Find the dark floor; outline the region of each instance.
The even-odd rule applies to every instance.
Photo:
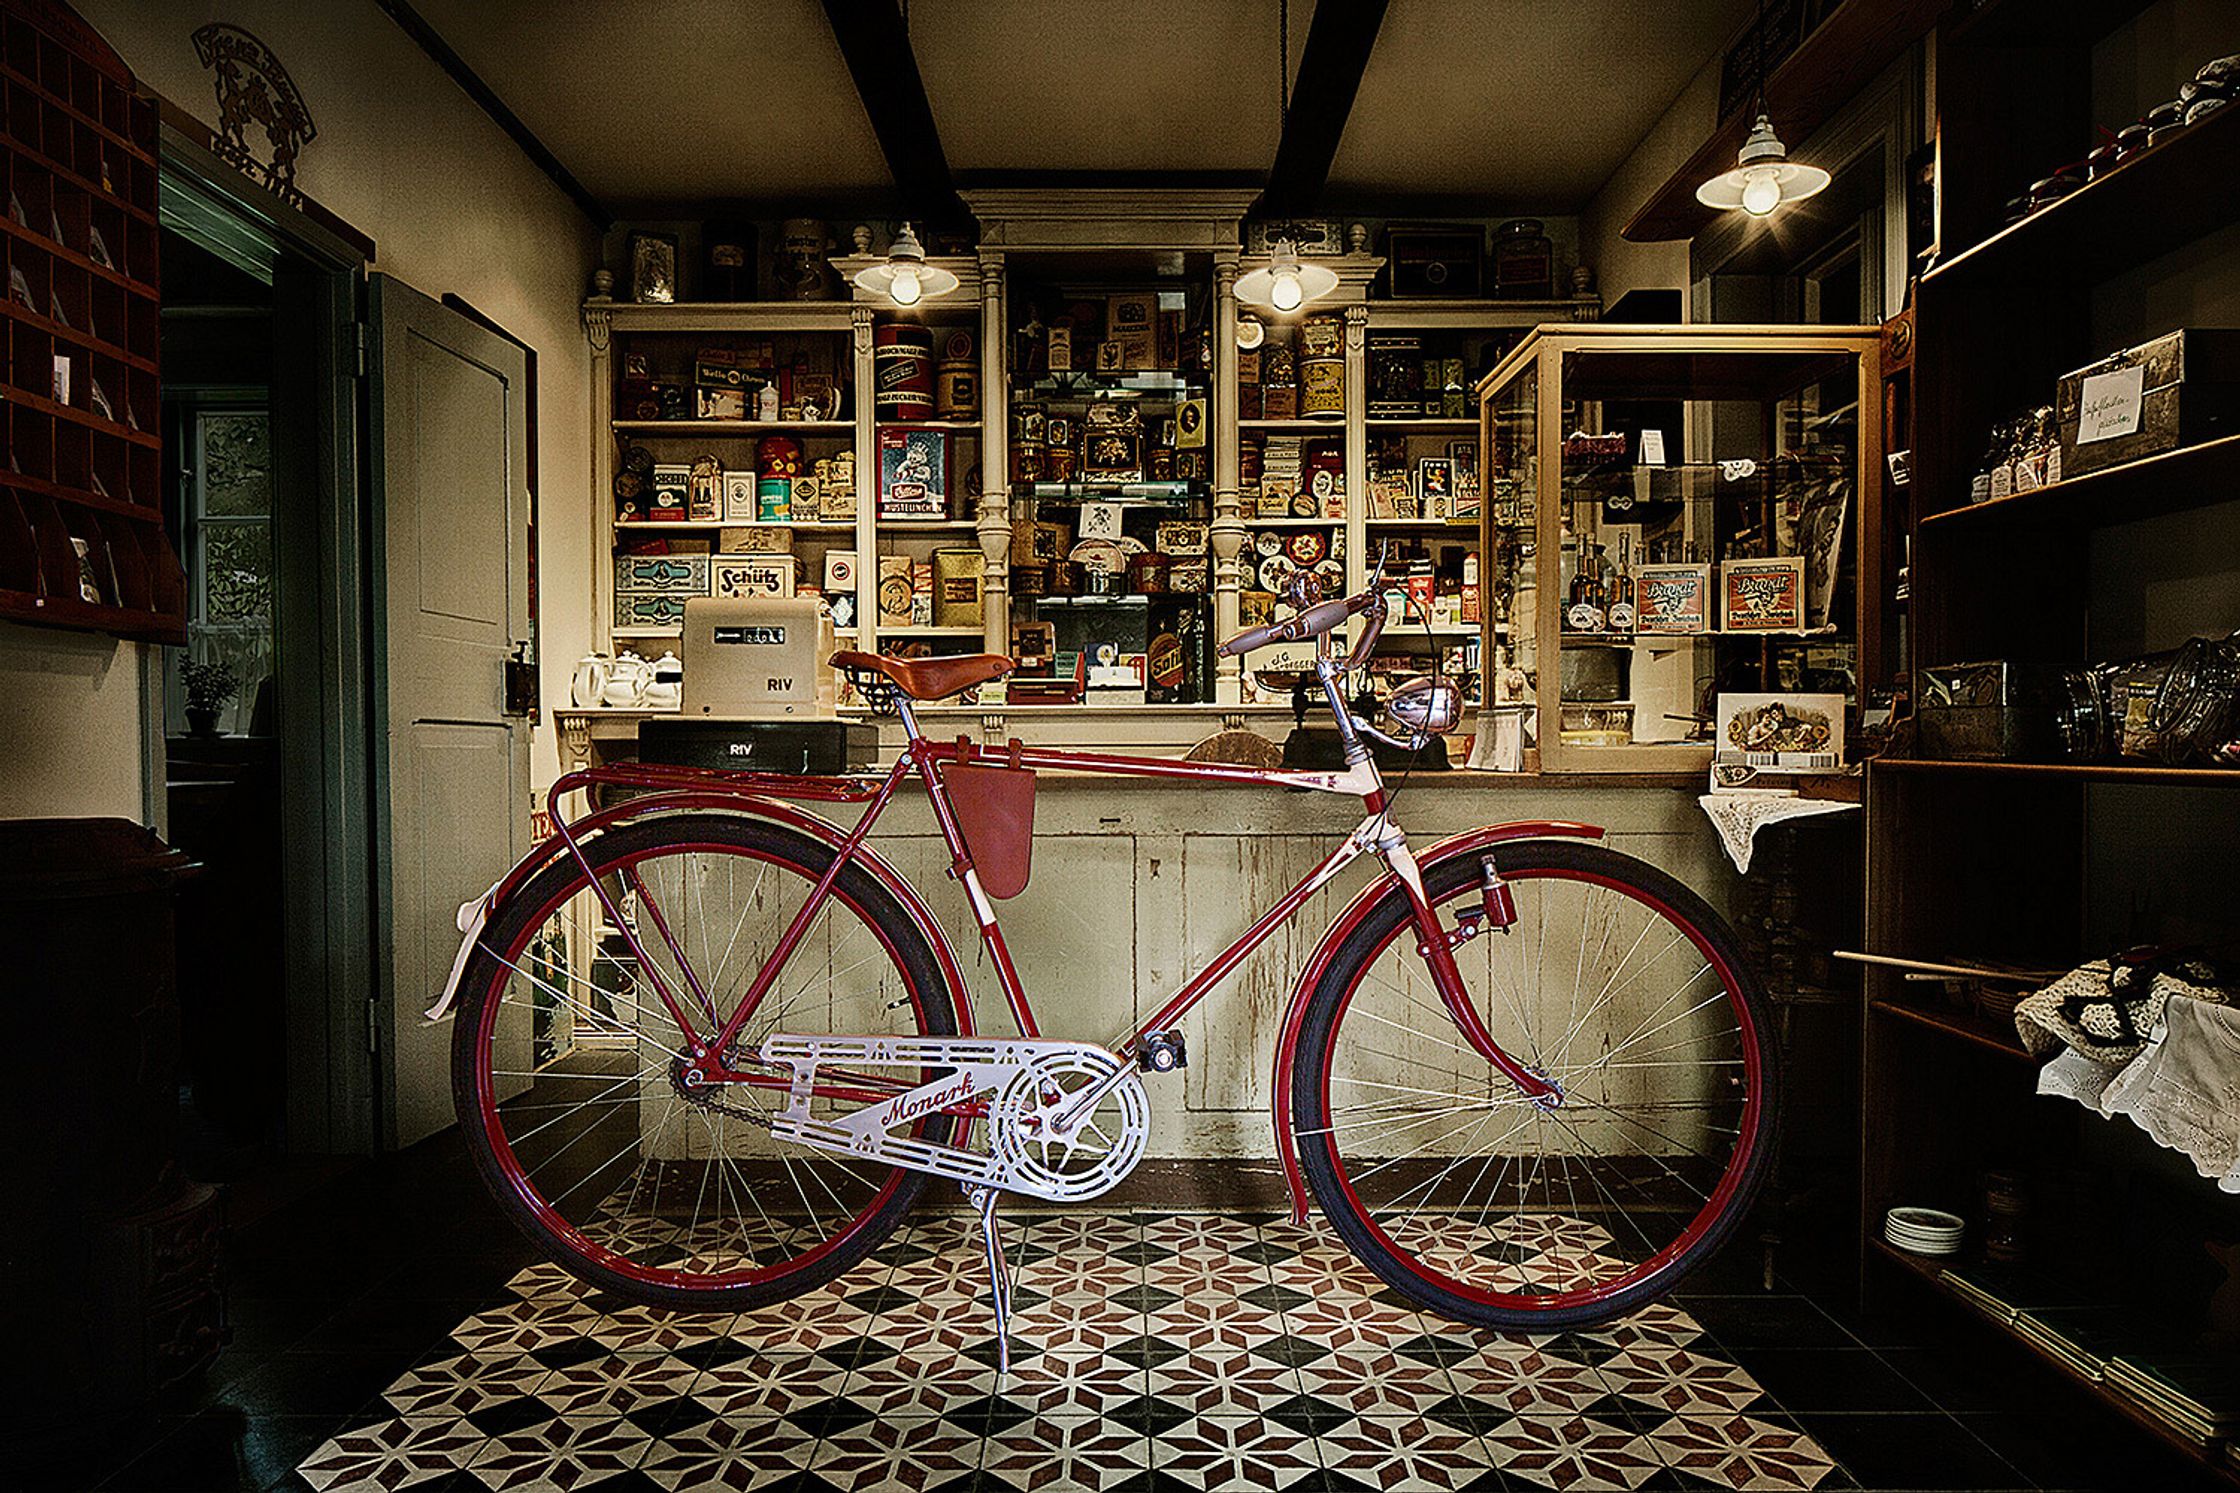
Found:
[[[315,1183],[236,1232],[229,1261],[236,1340],[210,1375],[142,1416],[86,1418],[0,1452],[0,1489],[224,1492],[360,1485],[326,1476],[316,1483],[295,1470],[342,1432],[401,1419],[381,1395],[411,1367],[456,1358],[466,1319],[518,1310],[532,1253],[486,1201],[455,1138],[443,1138]],[[2139,1435],[2072,1393],[2012,1347],[1938,1310],[1862,1320],[1840,1291],[1814,1289],[1813,1274],[1843,1278],[1834,1249],[1815,1256],[1795,1247],[1780,1291],[1759,1291],[1754,1254],[1730,1254],[1676,1303],[1702,1330],[1690,1349],[1740,1366],[1756,1395],[1737,1415],[1806,1434],[1792,1473],[1726,1466],[1722,1482],[1687,1474],[1667,1441],[1662,1466],[1555,1464],[1494,1447],[1495,1466],[1450,1479],[1421,1446],[1362,1450],[1366,1480],[1337,1472],[1329,1449],[1291,1468],[1236,1456],[1222,1466],[1160,1467],[1155,1449],[1143,1488],[1439,1486],[1518,1488],[1817,1486],[1822,1488],[2135,1490],[2183,1487],[2182,1470]],[[1028,1458],[1001,1473],[903,1456],[888,1482],[813,1458],[806,1442],[792,1465],[826,1470],[773,1478],[774,1463],[739,1457],[730,1487],[1007,1487],[1046,1493],[1083,1484],[1065,1463]],[[450,1469],[440,1451],[394,1465],[362,1486],[436,1488],[534,1487],[619,1493],[680,1486],[651,1465],[605,1476],[596,1457],[538,1470],[485,1462],[480,1473]],[[1467,1394],[1427,1413],[1433,1427],[1471,1421]],[[1147,1380],[1139,1419],[1159,1421],[1158,1395]],[[958,1374],[981,1372],[977,1343],[952,1364]],[[926,1261],[964,1253],[961,1233],[952,1248],[919,1251]],[[1482,1445],[1493,1422],[1459,1428]],[[1031,1301],[1036,1276],[1030,1259],[1020,1285]],[[929,1225],[920,1238],[943,1243],[942,1225]],[[1638,1399],[1627,1414],[1648,1430]]]

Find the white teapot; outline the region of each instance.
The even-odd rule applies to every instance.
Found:
[[[609,655],[595,651],[585,655],[576,662],[571,678],[570,692],[572,703],[578,707],[591,707],[600,705],[613,668],[613,660]]]
[[[602,690],[601,699],[606,706],[617,708],[640,708],[644,703],[645,695],[653,676],[652,666],[637,654],[625,653],[617,656],[612,662],[608,678]]]
[[[672,651],[666,651],[651,666],[650,678],[644,692],[643,703],[646,708],[657,710],[681,710],[682,663]]]

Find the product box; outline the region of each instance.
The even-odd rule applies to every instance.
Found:
[[[1728,632],[1800,631],[1804,625],[1805,560],[1799,556],[1728,560],[1719,565],[1722,627]]]
[[[1635,574],[1636,594],[1636,633],[1644,635],[1684,635],[1704,633],[1709,628],[1710,566],[1702,564],[1665,564],[1640,565]]]
[[[725,469],[721,474],[722,516],[726,522],[753,523],[758,517],[756,474],[751,470]]]
[[[877,622],[880,627],[903,627],[912,625],[912,568],[908,556],[885,555],[880,557],[877,597]]]
[[[984,623],[983,585],[986,557],[978,547],[937,548],[932,555],[933,579],[932,624],[944,627],[982,627]]]
[[[948,514],[951,451],[949,431],[888,428],[878,430],[879,479],[878,510],[881,518],[943,518]]]
[[[1158,366],[1158,310],[1156,293],[1131,292],[1111,295],[1107,300],[1106,340],[1108,345],[1116,344],[1117,369],[1129,371],[1144,370]]]
[[[743,420],[747,418],[746,393],[743,389],[732,388],[726,389],[700,387],[695,389],[695,418],[703,420]]]
[[[739,599],[758,596],[792,597],[796,589],[796,560],[791,554],[739,554],[714,556],[710,561],[710,594],[720,599]]]
[[[1844,751],[1845,698],[1836,693],[1721,693],[1717,696],[1714,765],[1749,767],[1759,772],[1820,773],[1841,771]]]
[[[857,551],[833,549],[825,552],[822,583],[822,589],[828,593],[853,593],[857,584]]]
[[[614,613],[613,626],[617,629],[673,629],[682,627],[687,596],[681,594],[617,592],[614,598]],[[704,565],[707,557],[699,557]]]
[[[656,464],[653,469],[649,519],[655,521],[680,522],[686,519],[691,470],[688,464]]]
[[[2240,330],[2186,328],[2126,350],[2060,378],[2055,401],[2063,480],[2240,430]]]
[[[934,575],[932,562],[928,561],[912,561],[911,570],[912,596],[910,626],[927,627],[933,625]]]
[[[704,596],[709,594],[709,557],[704,555],[659,554],[615,555],[615,593],[619,596],[628,594],[682,596]]]

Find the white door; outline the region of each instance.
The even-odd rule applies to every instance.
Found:
[[[385,275],[371,276],[373,512],[385,596],[375,615],[386,634],[385,770],[375,781],[387,817],[383,875],[390,966],[373,1024],[382,1082],[382,1134],[387,1146],[405,1146],[450,1124],[449,1021],[433,1027],[421,1015],[439,991],[458,945],[455,909],[487,887],[527,849],[528,722],[504,713],[504,662],[527,632],[527,387],[523,349]]]

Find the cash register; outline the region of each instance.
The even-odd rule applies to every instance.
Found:
[[[640,722],[639,757],[649,763],[804,774],[833,774],[867,770],[876,764],[878,728],[870,723],[843,721],[838,716],[839,681],[830,661],[836,647],[832,622],[815,598],[770,597],[694,598],[685,602],[681,654],[684,672],[680,712]]]

